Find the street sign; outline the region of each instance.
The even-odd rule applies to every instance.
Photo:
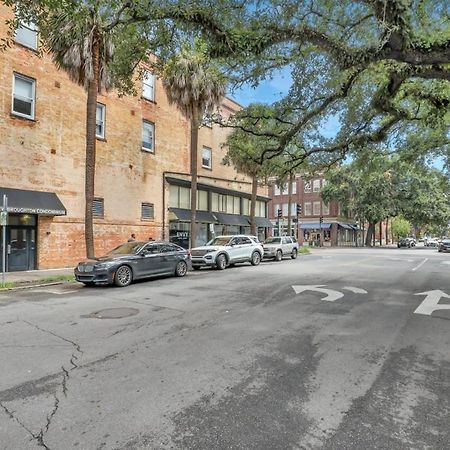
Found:
[[[0,211],[0,226],[6,226],[8,221],[8,212],[6,211]]]

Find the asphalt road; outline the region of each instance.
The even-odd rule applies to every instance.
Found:
[[[357,450],[450,449],[450,254],[438,254],[435,249],[328,249],[292,260],[234,267],[224,271],[208,270],[188,274],[184,279],[166,278],[136,284],[124,289],[109,287],[87,288],[72,284],[0,294],[0,446],[1,450],[64,449],[230,449],[273,450],[296,449]],[[104,318],[119,313],[135,314],[122,318]]]

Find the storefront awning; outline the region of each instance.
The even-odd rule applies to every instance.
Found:
[[[317,230],[324,229],[330,229],[332,224],[330,223],[321,223],[323,224],[317,223],[301,223],[299,227],[300,229],[304,229],[308,230],[313,229],[319,229]]]
[[[264,217],[255,217],[256,222],[256,226],[259,227],[269,228],[273,228],[274,226],[270,220]]]
[[[354,231],[355,231],[355,230],[354,226],[350,225],[351,224],[342,223],[338,223],[339,227],[343,228],[344,229],[348,229]]]
[[[191,210],[187,209],[175,208],[169,208],[169,212],[174,214],[177,220],[191,222]],[[196,222],[203,223],[216,223],[216,219],[210,212],[204,211],[196,211]]]
[[[46,192],[7,188],[0,188],[0,208],[3,201],[3,195],[7,195],[8,212],[12,213],[33,214],[48,216],[66,215],[67,212],[64,206],[58,197],[54,192]]]
[[[248,216],[239,215],[222,213],[214,212],[214,215],[217,219],[218,223],[226,225],[245,226],[249,226],[249,223]]]

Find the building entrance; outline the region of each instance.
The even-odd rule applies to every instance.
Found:
[[[11,214],[9,217],[9,223],[6,229],[6,271],[19,271],[32,270],[36,268],[36,216],[30,215],[17,215]],[[0,269],[3,270],[1,257],[3,250],[2,246],[3,240],[3,227],[1,227],[0,236]]]

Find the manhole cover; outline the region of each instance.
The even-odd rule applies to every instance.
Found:
[[[124,318],[136,315],[139,313],[139,310],[135,308],[128,308],[113,308],[105,309],[98,311],[92,313],[86,316],[81,316],[83,317],[101,319],[117,319]]]

